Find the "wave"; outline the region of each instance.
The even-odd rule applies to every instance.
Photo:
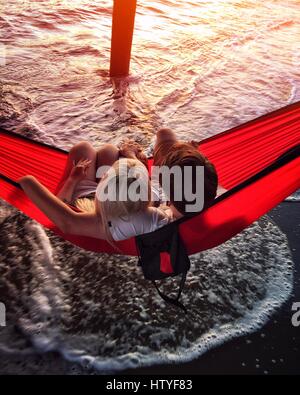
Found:
[[[0,244],[5,247],[6,255],[1,257],[1,285],[3,302],[7,304],[9,314],[8,321],[12,324],[4,339],[0,337],[0,349],[3,353],[9,346],[16,354],[21,341],[15,343],[15,326],[24,338],[30,340],[31,350],[25,348],[27,353],[33,350],[38,353],[59,352],[65,360],[79,364],[84,369],[91,369],[103,373],[112,373],[126,369],[165,363],[183,362],[196,358],[212,348],[230,339],[253,331],[262,326],[290,295],[293,279],[293,265],[286,237],[266,216],[241,234],[219,247],[192,257],[192,266],[182,300],[189,309],[189,313],[185,315],[174,308],[165,305],[148,282],[143,279],[135,259],[131,258],[92,254],[65,243],[37,224],[14,210],[9,209],[1,223]],[[164,291],[170,293],[174,288],[176,280],[164,285]]]
[[[297,191],[292,195],[285,199],[285,201],[292,202],[299,202],[300,200],[300,190]]]

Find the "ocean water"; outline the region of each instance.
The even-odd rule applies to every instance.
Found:
[[[151,140],[158,126],[165,125],[173,128],[183,138],[201,138],[218,132],[300,99],[300,55],[299,2],[274,0],[261,1],[160,1],[140,0],[138,4],[130,78],[113,82],[108,78],[112,0],[76,0],[26,1],[6,0],[2,6],[1,19],[1,39],[5,65],[1,69],[1,112],[0,125],[28,134],[35,138],[67,148],[84,137],[97,144],[106,141],[118,142],[123,134],[137,138],[146,144]]]
[[[199,139],[215,134],[300,99],[300,5],[298,1],[269,0],[263,1],[211,1],[139,0],[138,4],[130,74],[128,78],[111,80],[108,75],[111,26],[112,0],[68,0],[28,1],[7,0],[0,8],[0,127],[15,131],[35,139],[67,149],[80,140],[87,139],[97,146],[104,142],[117,143],[126,136],[137,140],[147,149],[152,144],[157,127],[170,126],[184,139]],[[101,372],[119,371],[125,368],[192,359],[225,340],[257,329],[286,300],[292,289],[292,262],[285,235],[266,217],[232,240],[217,248],[193,257],[193,263],[184,298],[191,305],[192,315],[187,319],[171,309],[166,309],[147,282],[143,280],[134,260],[87,253],[63,242],[1,201],[0,214],[0,300],[8,306],[8,326],[0,332],[0,351],[9,354],[28,355],[35,352],[57,350],[67,360]],[[299,200],[299,193],[290,198]]]

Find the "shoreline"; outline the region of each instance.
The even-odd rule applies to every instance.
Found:
[[[155,374],[159,375],[163,374],[180,375],[186,374],[190,375],[237,374],[241,375],[246,374],[300,374],[299,362],[300,352],[300,328],[291,326],[292,313],[291,307],[294,302],[300,302],[300,202],[283,202],[267,214],[280,228],[287,236],[294,262],[294,288],[291,296],[272,317],[269,322],[260,329],[251,334],[231,340],[209,351],[199,358],[187,363],[175,365],[158,365],[154,367],[123,371],[123,374]]]
[[[296,365],[300,354],[300,328],[293,327],[291,323],[292,312],[291,307],[294,302],[300,302],[300,202],[284,202],[267,214],[281,229],[287,235],[294,262],[294,289],[290,298],[272,317],[267,324],[252,334],[236,338],[212,349],[197,359],[190,362],[171,365],[157,365],[149,367],[126,370],[119,373],[123,375],[199,375],[206,374],[210,375],[217,374],[300,374],[300,367]],[[57,374],[89,374],[96,373],[87,371],[77,365],[66,361],[58,353],[50,353],[41,355],[34,355],[24,358],[16,356],[5,356],[4,360],[0,354],[0,374],[46,374],[50,375]]]

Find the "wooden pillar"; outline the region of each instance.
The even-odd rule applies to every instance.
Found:
[[[128,75],[129,71],[131,52],[136,7],[137,0],[114,0],[112,30],[111,48],[110,71],[110,77],[120,77]]]

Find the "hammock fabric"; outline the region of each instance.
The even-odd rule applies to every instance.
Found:
[[[180,233],[189,254],[196,253],[217,246],[240,232],[295,191],[300,188],[300,102],[298,102],[222,133],[202,141],[198,148],[215,164],[221,185],[229,190],[215,201],[211,207],[189,219],[180,220]],[[74,244],[91,251],[113,253],[128,255],[137,255],[136,247],[134,238],[116,243],[119,251],[103,240],[62,234],[36,206],[28,199],[16,181],[22,176],[29,174],[34,176],[50,190],[54,192],[63,172],[67,156],[67,152],[7,131],[0,131],[0,197],[43,225]],[[150,158],[149,167],[153,163]]]

